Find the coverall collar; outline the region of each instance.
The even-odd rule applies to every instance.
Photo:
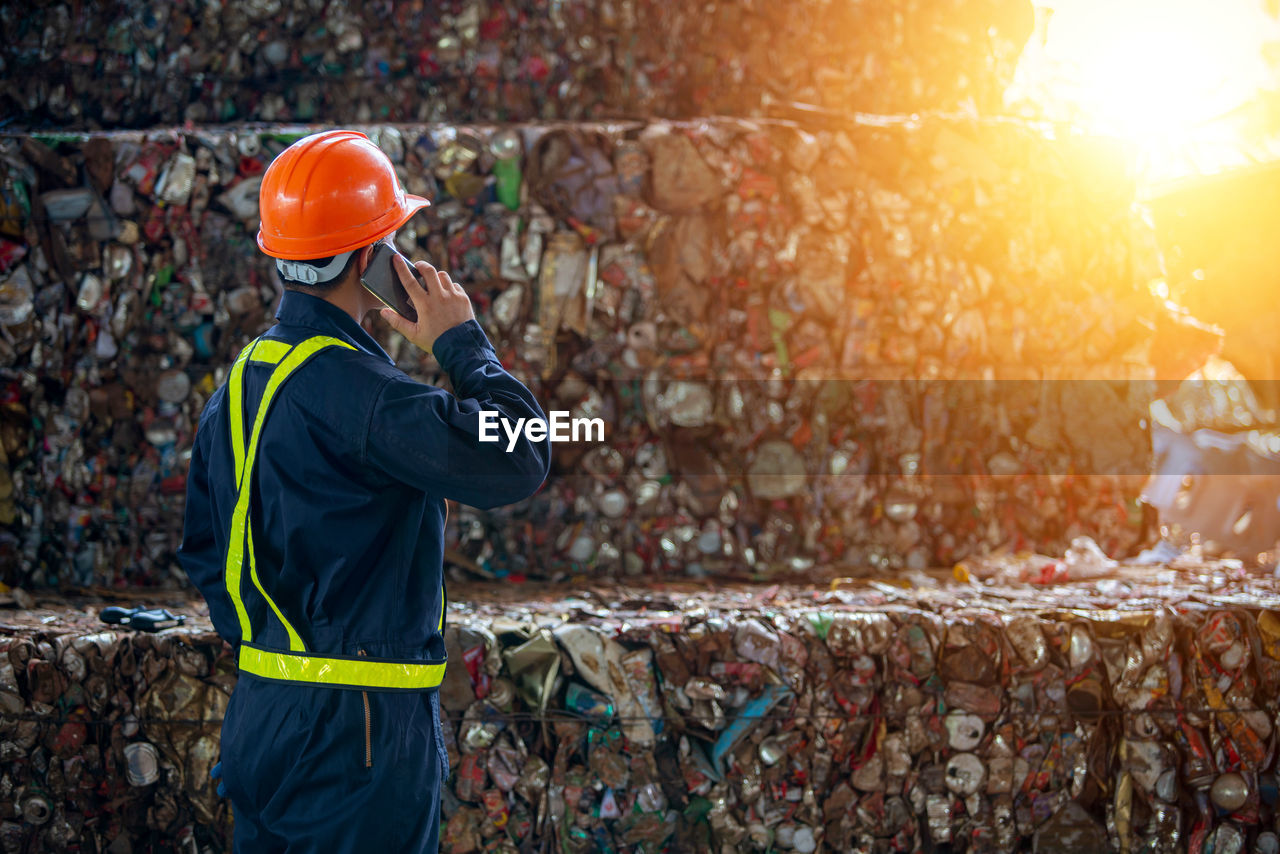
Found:
[[[281,324],[301,326],[329,335],[334,335],[348,341],[367,353],[380,357],[394,365],[394,361],[380,346],[351,316],[338,307],[319,297],[291,290],[285,290],[275,316]]]

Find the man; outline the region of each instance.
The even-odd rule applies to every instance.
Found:
[[[436,692],[444,672],[443,535],[447,498],[484,508],[524,499],[539,487],[549,469],[549,443],[523,440],[508,454],[505,443],[479,443],[481,409],[509,419],[545,417],[530,392],[501,367],[461,288],[426,262],[416,262],[421,285],[399,257],[395,269],[418,313],[417,323],[384,309],[385,320],[418,347],[432,352],[451,378],[454,394],[415,382],[400,371],[359,322],[381,303],[359,283],[378,244],[429,202],[404,193],[386,156],[361,133],[334,131],[306,137],[288,148],[269,166],[261,185],[259,247],[274,258],[286,287],[272,328],[244,350],[202,414],[192,451],[181,564],[207,600],[215,628],[235,648],[241,674],[223,723],[221,777],[235,812],[235,850],[242,852],[435,852],[438,846],[440,785],[448,770]]]

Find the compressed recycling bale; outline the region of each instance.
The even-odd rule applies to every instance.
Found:
[[[1274,742],[1280,690],[1280,581],[1245,577],[1233,563],[1183,564],[1178,569],[1113,567],[1110,578],[1056,585],[955,583],[921,575],[913,589],[878,583],[847,585],[817,596],[810,588],[603,587],[597,592],[541,586],[455,588],[449,623],[450,674],[444,722],[452,772],[445,788],[442,851],[517,850],[527,843],[572,851],[915,850],[950,842],[957,850],[1205,850],[1206,840],[1267,846],[1278,813]],[[200,850],[227,851],[229,808],[212,790],[207,770],[217,756],[218,726],[235,679],[233,659],[199,614],[186,625],[149,636],[103,627],[93,615],[100,606],[39,598],[31,609],[0,614],[0,843],[8,850],[107,850],[119,838],[159,846],[195,843]]]
[[[1131,182],[1096,180],[1099,148],[1013,124],[930,120],[915,126],[862,120],[804,130],[786,122],[713,121],[475,127],[407,125],[365,128],[395,163],[406,188],[435,201],[396,236],[404,252],[437,260],[465,285],[501,357],[549,409],[600,421],[604,432],[557,445],[553,475],[538,497],[506,509],[451,512],[449,561],[470,574],[515,578],[645,574],[774,578],[946,565],[997,549],[1055,551],[1088,534],[1112,557],[1133,552],[1151,533],[1137,499],[1150,451],[1143,423],[1151,396],[1153,330],[1165,311],[1137,273],[1153,262],[1130,238]],[[12,586],[183,585],[173,554],[181,534],[186,462],[199,413],[239,347],[270,324],[281,284],[255,245],[257,186],[269,161],[308,128],[284,126],[1,140],[0,297],[0,524],[0,579]],[[376,322],[371,326],[403,369],[424,381],[444,382],[437,364]]]
[[[760,115],[780,93],[840,109],[903,114],[928,110],[997,112],[1033,23],[1032,5],[1024,0],[994,0],[961,6],[925,2],[857,4],[806,1],[784,7],[722,0],[688,8],[650,0],[571,0],[549,6],[532,0],[493,2],[370,4],[305,0],[255,0],[222,7],[186,0],[150,6],[0,3],[0,23],[7,37],[0,53],[0,108],[32,127],[113,128],[228,122],[460,121],[478,122],[630,116]]]
[[[133,634],[101,624],[92,612],[41,599],[38,611],[20,611],[13,622],[0,610],[0,697],[5,706],[0,722],[0,851],[121,850],[146,845],[216,851],[229,850],[229,806],[215,794],[208,772],[217,757],[221,721],[236,675],[230,652],[206,623],[153,635]]]

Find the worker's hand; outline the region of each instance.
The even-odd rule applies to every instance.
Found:
[[[468,297],[461,286],[451,280],[447,272],[440,270],[423,261],[416,262],[414,266],[422,278],[421,283],[412,273],[402,257],[393,258],[394,267],[417,313],[417,322],[411,322],[390,308],[382,308],[381,315],[388,324],[422,350],[430,352],[437,338],[446,331],[474,318],[473,308]]]

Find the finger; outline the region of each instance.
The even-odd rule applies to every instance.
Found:
[[[380,310],[381,317],[396,331],[407,338],[409,338],[413,324],[393,310],[385,307]]]
[[[460,291],[460,287],[457,282],[452,281],[446,273],[442,273],[440,277],[440,282],[442,290],[442,296],[456,298]]]
[[[418,273],[419,279],[417,283],[420,289],[429,295],[435,295],[435,283],[437,279],[436,269],[429,263],[425,261],[419,261],[414,263],[414,267]]]
[[[451,279],[448,273],[443,270],[439,272],[439,279],[443,290],[445,294],[456,296],[459,295],[465,295],[465,291],[459,283]]]
[[[407,261],[402,256],[396,255],[393,259],[393,264],[402,285],[415,309],[425,305],[428,294],[424,289],[422,284],[409,268]]]

